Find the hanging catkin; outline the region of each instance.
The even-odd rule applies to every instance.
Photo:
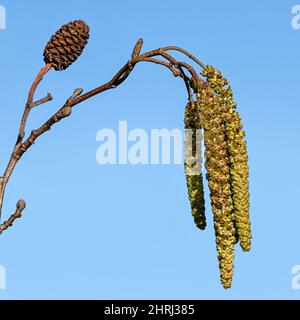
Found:
[[[201,131],[199,114],[196,102],[191,102],[187,104],[185,111],[185,120],[184,118],[186,132],[185,155],[185,169],[189,198],[191,205],[192,213],[195,223],[199,229],[204,230],[206,227],[205,206],[203,182],[202,167],[201,142],[200,135],[201,137]]]
[[[221,72],[209,65],[206,70],[202,74],[206,79],[215,93],[221,101],[226,130],[226,139],[228,146],[230,165],[231,188],[234,208],[234,217],[237,234],[237,238],[239,238],[241,247],[245,251],[249,251],[251,247],[251,231],[249,211],[249,184],[248,180],[249,176],[248,164],[247,147],[244,139],[245,135],[241,119],[236,109],[236,104],[233,100],[233,93],[227,81],[223,76]]]
[[[226,143],[225,125],[222,111],[220,98],[216,96],[210,86],[207,82],[202,82],[198,90],[197,96],[199,103],[199,109],[201,116],[201,124],[204,129],[204,140],[206,149],[205,153],[206,161],[207,179],[209,183],[211,203],[214,216],[214,222],[219,263],[221,278],[221,282],[224,288],[230,288],[232,283],[234,263],[235,229],[234,225],[233,208],[230,181],[230,172],[227,141]]]

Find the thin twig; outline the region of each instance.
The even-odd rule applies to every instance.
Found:
[[[34,95],[38,86],[43,78],[43,76],[53,67],[49,64],[46,64],[40,71],[36,77],[29,91],[29,92],[24,112],[22,117],[17,140],[17,144],[21,142],[25,135],[25,128],[28,117],[32,107]]]
[[[182,68],[182,64],[170,55],[162,50],[160,50],[160,55],[162,56],[175,66],[180,72],[184,81],[188,94],[189,99],[191,102],[192,98],[192,93],[191,89],[189,85],[189,79],[184,72]],[[193,77],[195,75],[197,78],[197,74],[196,72],[192,66],[189,66],[188,70],[189,70]]]
[[[168,60],[172,65],[176,66],[177,62],[174,58],[165,52],[160,48],[140,55],[137,59],[133,60],[129,60],[117,73],[110,81],[82,95],[73,101],[72,107],[98,94],[108,90],[116,88],[118,86],[126,80],[132,71],[134,67],[137,63],[143,61],[145,57],[146,59],[151,58],[155,56],[161,56]]]
[[[198,81],[199,79],[199,77],[197,73],[193,67],[188,64],[184,62],[179,61],[177,64],[179,66],[184,68],[188,70],[192,76],[192,77]]]
[[[189,79],[185,74],[183,70],[181,65],[178,64],[177,66],[181,73],[185,75],[184,76],[183,79],[188,93],[189,99],[189,101],[192,101],[193,99],[193,95],[192,91],[190,87],[190,83]]]
[[[23,200],[19,200],[16,206],[16,210],[14,214],[6,221],[0,225],[0,234],[1,234],[6,230],[12,226],[16,219],[21,218],[23,210],[25,209],[26,205],[25,201]]]
[[[46,103],[52,100],[53,100],[53,98],[51,94],[49,92],[46,97],[45,95],[45,97],[34,102],[29,106],[32,108],[34,108]]]
[[[207,66],[204,64],[198,59],[193,55],[186,50],[182,48],[175,46],[169,46],[161,48],[164,51],[169,51],[171,50],[178,51],[186,55],[187,56],[196,63],[200,66],[205,70],[206,70]]]
[[[35,106],[45,102],[51,100],[52,96],[48,94],[45,98],[38,101],[34,103],[33,101],[36,90],[41,81],[42,81],[43,77],[52,67],[50,64],[46,64],[40,71],[37,75],[32,84],[30,88],[27,100],[22,118],[20,124],[17,140],[10,158],[5,171],[2,177],[0,177],[0,220],[2,213],[3,202],[6,186],[16,164],[17,163],[16,158],[16,153],[25,135],[25,129],[28,118],[31,111]]]
[[[182,76],[181,73],[173,68],[173,64],[169,63],[166,62],[158,59],[152,58],[145,58],[147,57],[140,59],[142,60],[137,59],[137,62],[149,62],[164,66],[168,68],[173,74],[176,77],[180,77]]]

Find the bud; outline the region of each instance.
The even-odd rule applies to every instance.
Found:
[[[134,59],[138,58],[141,52],[143,46],[143,42],[144,43],[142,38],[140,38],[137,42],[134,48],[132,53],[131,58]]]
[[[22,199],[18,201],[17,204],[17,209],[21,210],[22,211],[25,209],[26,205],[26,204],[25,200],[22,200]]]

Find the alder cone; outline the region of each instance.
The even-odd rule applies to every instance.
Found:
[[[44,51],[44,60],[46,64],[51,64],[54,69],[59,71],[67,69],[72,63],[76,61],[83,51],[88,41],[89,37],[89,27],[84,21],[80,20],[75,20],[63,26],[52,36],[50,40],[47,44]]]

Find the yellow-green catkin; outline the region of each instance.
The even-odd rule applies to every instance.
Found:
[[[199,134],[201,134],[201,129],[199,125],[199,114],[196,102],[191,102],[187,104],[185,111],[185,118],[184,120],[186,132],[186,138],[187,140],[188,137],[189,141],[186,140],[185,148],[185,168],[189,199],[190,200],[192,213],[196,226],[203,231],[206,227],[205,206],[203,180],[202,170],[201,147],[201,139],[199,139]]]
[[[232,283],[234,263],[235,231],[230,181],[230,166],[228,154],[228,148],[226,140],[225,126],[219,97],[215,95],[211,87],[207,82],[203,82],[199,87],[197,95],[199,110],[201,117],[201,124],[204,129],[204,140],[206,149],[205,153],[206,161],[207,178],[209,185],[212,209],[214,216],[214,222],[216,237],[216,241],[221,278],[221,282],[224,288],[230,288]]]
[[[221,72],[209,65],[206,70],[202,74],[207,80],[213,90],[221,101],[226,129],[226,139],[228,146],[230,165],[231,187],[234,209],[234,215],[237,237],[243,250],[248,252],[251,248],[251,230],[249,210],[249,174],[247,148],[246,141],[244,140],[245,134],[243,130],[243,125],[240,117],[236,109],[236,104],[233,99],[233,93],[231,88]]]
[[[134,48],[132,53],[131,58],[134,59],[138,58],[141,52],[143,46],[143,42],[144,43],[142,38],[140,38],[137,42]]]

